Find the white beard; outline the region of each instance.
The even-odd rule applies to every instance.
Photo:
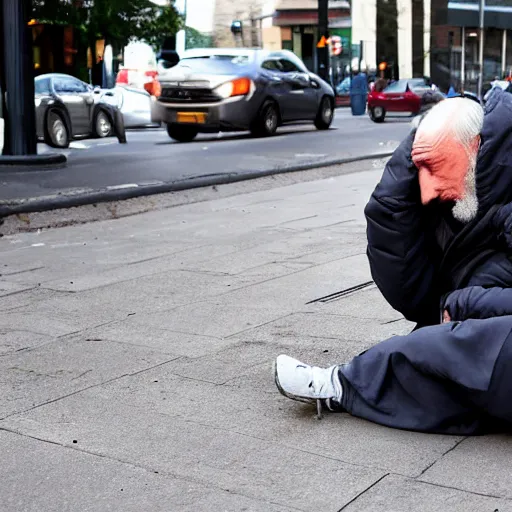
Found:
[[[455,205],[452,210],[454,218],[463,223],[468,223],[475,218],[478,212],[479,204],[476,189],[476,158],[472,159],[470,169],[466,175],[465,182],[465,194],[462,199],[456,201]]]

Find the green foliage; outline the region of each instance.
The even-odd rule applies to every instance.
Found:
[[[174,7],[174,0],[168,6],[158,6],[147,0],[33,0],[33,17],[41,22],[70,25],[81,31],[88,41],[93,41],[97,39],[105,39],[108,43],[117,45],[121,47],[133,40],[143,40],[157,49],[164,38],[175,34],[183,27],[183,20]]]
[[[213,37],[209,35],[202,33],[195,29],[190,27],[186,27],[186,49],[205,48],[209,48],[213,46]]]

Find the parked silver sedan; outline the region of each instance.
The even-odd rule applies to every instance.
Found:
[[[251,131],[254,136],[268,136],[274,134],[280,125],[298,122],[312,122],[320,130],[328,130],[333,120],[335,101],[334,89],[318,76],[309,72],[301,60],[290,51],[270,51],[247,49],[204,49],[186,51],[178,64],[168,69],[160,65],[159,76],[162,90],[153,119],[166,123],[169,136],[177,141],[186,142],[193,140],[200,133],[213,133],[221,131]]]
[[[65,148],[69,146],[71,140],[75,138],[98,137],[103,138],[115,134],[123,138],[124,129],[122,117],[119,113],[118,107],[104,102],[97,90],[91,86],[71,76],[63,74],[47,74],[36,77],[35,82],[36,130],[39,138],[44,140],[47,145],[57,148]]]

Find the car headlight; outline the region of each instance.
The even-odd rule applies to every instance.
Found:
[[[35,98],[35,106],[36,108],[40,106],[42,102],[41,98]]]
[[[215,89],[215,93],[223,99],[239,96],[246,96],[253,92],[253,83],[250,79],[246,78],[240,78],[232,81],[227,82],[219,86]]]

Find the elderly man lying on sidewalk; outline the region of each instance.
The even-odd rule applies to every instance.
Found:
[[[333,411],[342,411],[390,427],[445,434],[478,434],[500,425],[512,423],[512,95],[497,90],[489,99],[485,113],[478,103],[464,98],[448,99],[439,103],[424,118],[418,128],[395,152],[366,208],[369,262],[374,280],[387,301],[408,319],[419,324],[411,334],[388,339],[354,358],[351,362],[326,369],[309,366],[285,355],[279,356],[275,364],[275,381],[282,394],[296,400],[315,403]]]

